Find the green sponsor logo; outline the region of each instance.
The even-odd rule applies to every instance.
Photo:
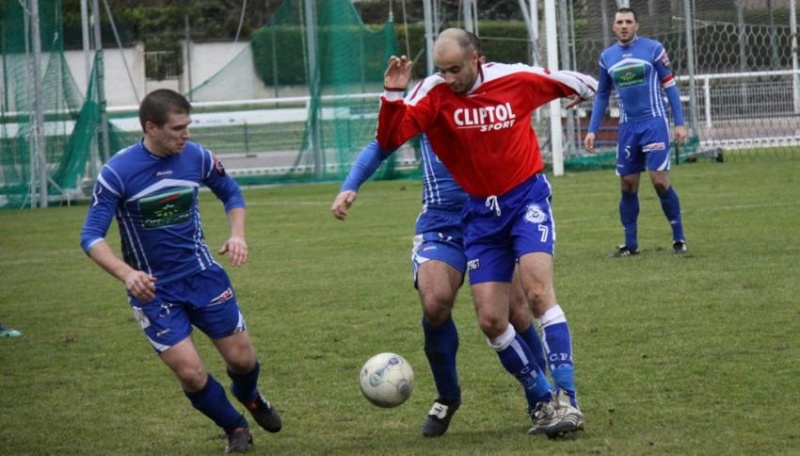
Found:
[[[180,224],[188,221],[191,217],[191,211],[194,195],[193,187],[184,187],[145,197],[139,200],[139,207],[144,229],[155,229]]]
[[[616,69],[612,72],[612,77],[617,87],[622,88],[630,87],[644,84],[645,80],[645,68],[643,64],[638,64],[640,65],[628,66]]]

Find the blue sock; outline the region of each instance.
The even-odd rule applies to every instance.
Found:
[[[679,197],[671,185],[665,194],[659,196],[662,208],[663,211],[672,229],[673,235],[673,241],[685,240],[682,225],[680,205]]]
[[[638,196],[638,192],[628,192],[622,191],[619,205],[620,219],[623,226],[625,237],[625,245],[630,248],[635,250],[638,246],[637,231],[637,221],[640,209]]]
[[[523,340],[528,346],[533,354],[533,358],[538,368],[543,372],[547,372],[547,364],[544,352],[544,348],[540,337],[533,323],[531,324],[527,330],[522,332],[518,333]]]
[[[459,344],[457,328],[451,317],[438,327],[431,326],[423,316],[422,323],[424,335],[424,350],[433,375],[439,399],[449,403],[460,401],[461,394],[456,365],[456,355]]]
[[[546,376],[536,365],[529,347],[519,335],[514,331],[513,326],[509,325],[505,333],[489,342],[496,351],[501,363],[507,371],[513,375],[523,386],[529,409],[534,408],[538,402],[548,402],[552,400],[552,390],[551,385]]]
[[[260,371],[260,363],[256,362],[254,368],[249,372],[245,374],[238,374],[228,369],[227,372],[232,381],[231,390],[234,396],[243,404],[247,404],[255,398],[258,394],[257,383]]]
[[[196,392],[184,392],[194,407],[208,417],[227,432],[238,427],[248,427],[247,422],[243,415],[236,410],[227,398],[223,387],[208,373],[207,383],[202,389]]]
[[[557,388],[563,391],[569,398],[572,405],[577,407],[577,398],[574,377],[574,369],[570,330],[562,309],[558,305],[546,311],[540,319],[548,357],[551,375]]]

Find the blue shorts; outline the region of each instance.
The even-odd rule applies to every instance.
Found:
[[[443,261],[464,275],[467,261],[463,246],[463,237],[461,221],[461,214],[457,212],[428,210],[420,214],[417,221],[417,234],[414,238],[411,258],[413,269],[414,284],[417,288],[419,267],[424,262],[434,260]]]
[[[194,325],[212,339],[223,338],[246,329],[244,318],[239,309],[229,277],[221,266],[215,264],[209,269],[185,278],[156,286],[156,299],[143,303],[132,297],[129,298],[135,318],[139,323],[155,351],[161,353],[190,335]]]
[[[670,171],[670,139],[668,119],[661,117],[651,119],[643,121],[622,123],[619,127],[616,172],[617,176],[623,176],[640,173],[646,169],[650,171]]]
[[[537,174],[502,196],[485,198],[470,197],[464,208],[465,250],[468,260],[467,267],[471,284],[493,281],[502,282],[511,282],[515,265],[519,258],[527,253],[540,252],[554,255],[555,233],[555,225],[550,203],[551,193],[550,183],[544,175]]]

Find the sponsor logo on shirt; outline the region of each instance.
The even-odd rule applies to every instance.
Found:
[[[156,177],[162,177],[171,175],[174,172],[171,170],[162,170],[164,171],[160,171],[156,172]]]
[[[156,229],[179,224],[189,221],[191,218],[191,212],[194,196],[193,189],[189,187],[169,190],[165,192],[145,197],[139,200],[138,204],[142,220],[142,226],[146,229]]]
[[[516,117],[509,102],[497,105],[474,108],[460,108],[455,110],[453,116],[454,122],[458,128],[476,128],[483,132],[511,128],[514,124]]]
[[[637,64],[635,65],[627,66],[613,70],[611,75],[617,88],[626,88],[645,84],[645,68],[644,64]]]

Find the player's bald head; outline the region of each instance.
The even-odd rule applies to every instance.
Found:
[[[471,37],[464,29],[450,28],[441,32],[434,43],[433,54],[435,63],[451,90],[457,93],[467,92],[474,84],[478,77],[480,62],[478,52],[476,48],[477,36]]]
[[[435,57],[444,57],[451,58],[456,54],[461,54],[462,57],[467,57],[471,52],[476,50],[473,43],[469,35],[465,30],[457,28],[449,28],[442,31],[438,36],[435,42],[433,51]]]

